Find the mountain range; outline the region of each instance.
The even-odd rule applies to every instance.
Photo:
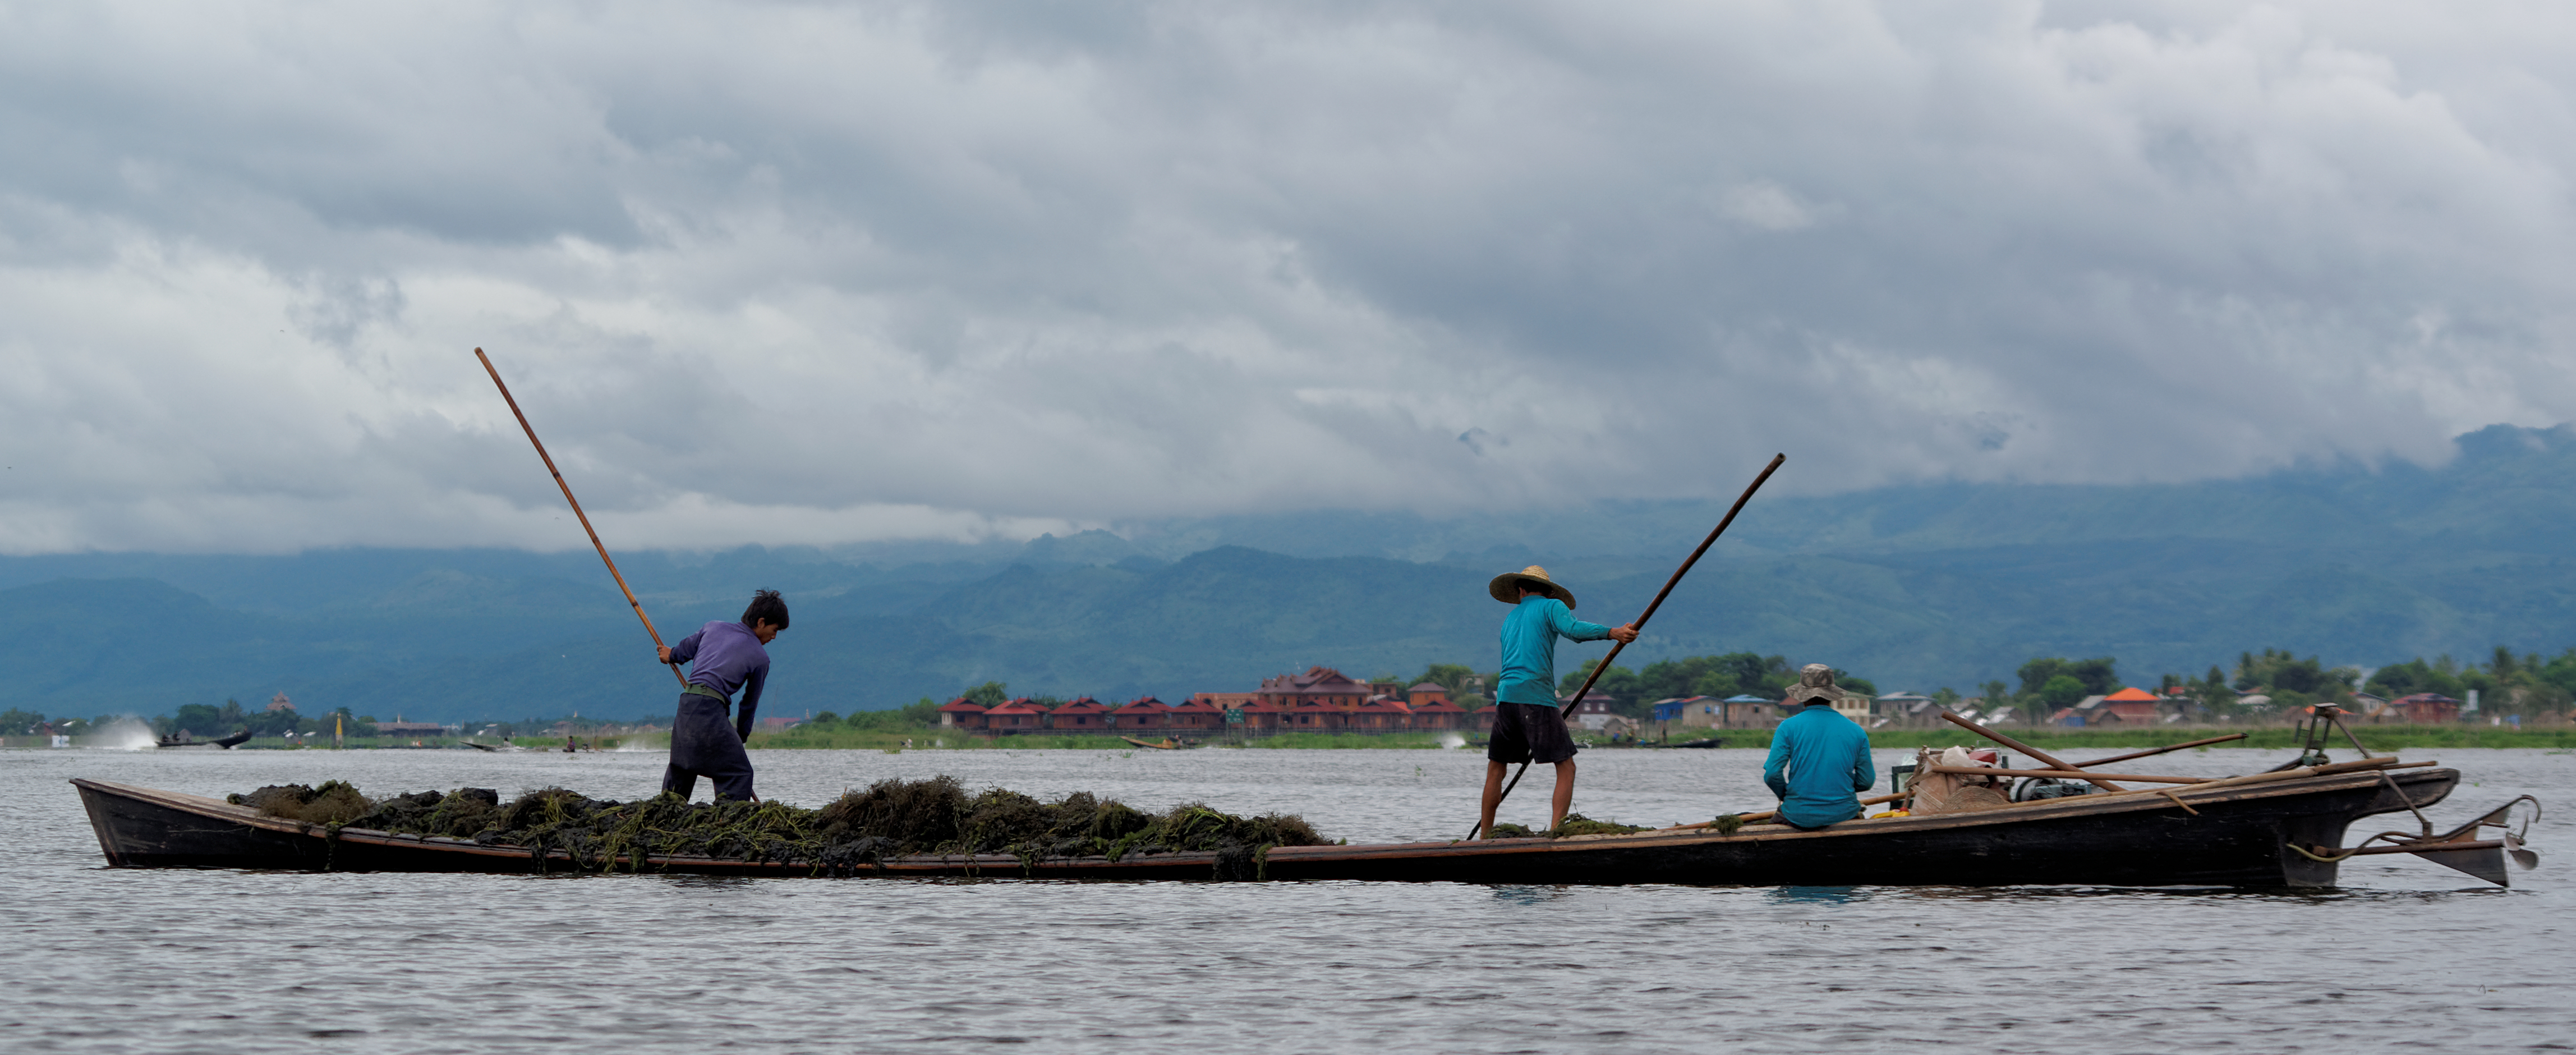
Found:
[[[2039,655],[2115,656],[2130,681],[2230,664],[2241,650],[2279,647],[2361,667],[2497,646],[2554,653],[2576,642],[2576,429],[2496,426],[2461,436],[2447,465],[2308,465],[2245,479],[2129,485],[1924,484],[1821,497],[1758,497],[1621,661],[1745,650],[1835,664],[1892,689],[1970,688]],[[1499,606],[1484,595],[1490,576],[1537,562],[1577,590],[1580,615],[1610,624],[1631,619],[1724,509],[1715,501],[1639,501],[1433,514],[1333,510],[1143,522],[1030,542],[619,553],[619,563],[668,641],[738,612],[754,587],[786,590],[795,622],[778,644],[768,713],[884,708],[998,679],[1016,692],[1118,699],[1251,689],[1262,677],[1321,663],[1357,675],[1409,675],[1436,661],[1491,668]],[[274,556],[96,553],[0,558],[0,623],[25,659],[0,704],[59,715],[153,714],[230,697],[252,706],[283,690],[309,715],[340,706],[382,718],[638,717],[666,712],[675,685],[590,551],[343,549]],[[1558,662],[1567,670],[1604,646],[1567,645]]]

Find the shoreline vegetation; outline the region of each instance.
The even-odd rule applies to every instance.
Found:
[[[978,736],[933,727],[910,731],[837,728],[810,732],[801,727],[779,732],[756,732],[746,746],[755,750],[1069,750],[1148,751],[1112,735],[1045,735]],[[2295,729],[2284,726],[2172,726],[2127,729],[2005,729],[2005,735],[2045,749],[2145,748],[2236,732],[2250,733],[2248,739],[2220,746],[2266,750],[2292,749],[2300,743]],[[2459,725],[2346,725],[2373,751],[2452,748],[2521,748],[2576,749],[2576,726],[2523,728]],[[1482,749],[1482,736],[1457,732],[1425,731],[1376,734],[1292,733],[1236,740],[1218,736],[1192,743],[1199,749]],[[1870,729],[1871,746],[1883,749],[1941,746],[1978,740],[1963,730],[1939,728]],[[581,737],[583,752],[659,753],[667,749],[667,733]],[[467,749],[461,738],[349,738],[343,749]],[[1713,733],[1726,748],[1768,749],[1771,733],[1764,729],[1692,729],[1689,737],[1675,734],[1672,745]],[[332,750],[328,744],[290,746],[281,738],[260,738],[233,750]],[[0,737],[0,749],[47,748],[47,737]],[[1592,744],[1588,750],[1672,750],[1651,740],[1640,744]],[[532,738],[525,753],[561,753],[561,739]],[[73,747],[134,746],[75,737]],[[2338,737],[2328,749],[2350,750],[2350,744]],[[215,750],[201,747],[165,750]]]

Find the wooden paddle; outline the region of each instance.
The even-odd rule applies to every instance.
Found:
[[[1746,489],[1711,532],[1676,570],[1637,619],[1630,625],[1640,631],[1683,577],[1723,533],[1754,494],[1785,462],[1785,453],[1776,455]],[[1599,661],[1563,710],[1569,716],[1579,706],[1588,692],[1625,647],[1626,642],[1614,642],[1613,648]],[[1496,809],[1505,800],[1529,767],[1529,761],[1523,762],[1497,798]],[[1465,838],[1473,841],[1482,830],[1484,822],[1480,819]]]
[[[478,347],[473,351],[486,369],[559,487],[610,573],[657,647],[657,651],[665,645],[639,602],[620,573],[563,477],[484,351]],[[688,683],[674,662],[668,666],[684,689]]]

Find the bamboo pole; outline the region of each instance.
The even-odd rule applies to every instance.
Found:
[[[1963,728],[2045,763],[2055,770],[2073,770],[2078,769],[2038,749],[1971,722],[1952,711],[1945,709],[1940,712],[1941,717]],[[2120,792],[2132,790],[2091,775],[2085,775],[2081,778],[2107,791]]]
[[[2161,754],[2190,748],[2206,746],[2248,738],[2249,733],[2235,733],[2229,735],[2193,741],[2076,763],[2077,768],[2086,768]]]
[[[1677,569],[1631,626],[1641,631],[1676,585],[1723,533],[1757,490],[1785,463],[1785,453],[1778,453],[1744,491],[1712,531]],[[1578,707],[1591,688],[1625,647],[1626,642],[1615,642],[1610,651],[1599,661],[1563,710],[1569,715]],[[1525,760],[1496,798],[1496,809],[1505,800],[1528,769],[1529,763]],[[1484,822],[1480,819],[1465,838],[1473,841],[1482,830]]]
[[[619,588],[658,648],[666,647],[638,600],[614,564],[613,560],[577,500],[495,368],[482,349],[476,347],[474,352],[499,390],[566,499]],[[668,667],[685,689],[687,680],[674,662]]]
[[[1940,773],[1997,777],[2026,777],[2077,780],[2093,778],[2150,782],[2188,784],[2205,783],[2214,778],[2131,774],[2102,774],[2071,770],[2043,770],[2001,769],[1990,767],[1936,765],[1928,767],[1931,772]]]

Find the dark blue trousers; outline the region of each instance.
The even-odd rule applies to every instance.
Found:
[[[753,769],[739,734],[729,719],[729,702],[694,693],[680,694],[663,789],[686,798],[692,797],[699,776],[713,779],[717,800],[749,800],[753,798]]]

